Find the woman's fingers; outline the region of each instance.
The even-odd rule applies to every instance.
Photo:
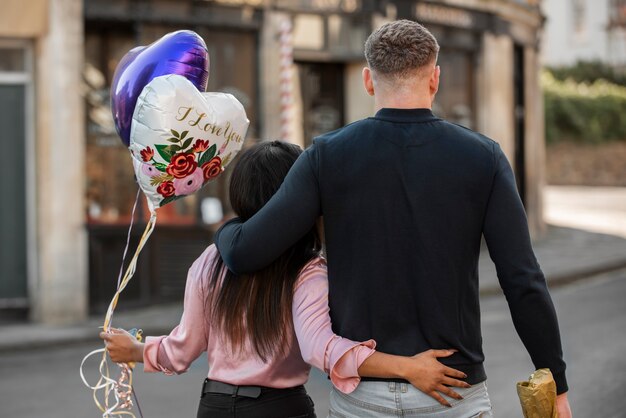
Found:
[[[99,337],[107,342],[110,342],[116,339],[117,337],[122,336],[128,337],[132,339],[134,338],[131,334],[126,331],[122,329],[110,328],[108,332],[103,331],[99,333]]]
[[[451,407],[451,405],[441,394],[448,396],[450,398],[458,400],[462,400],[463,398],[462,396],[448,387],[443,385],[439,385],[436,390],[430,392],[427,394],[436,400],[441,404],[448,407]]]
[[[132,335],[127,331],[123,329],[111,328],[109,329],[110,333],[116,335],[124,335],[132,337]]]
[[[441,404],[448,407],[451,407],[451,404],[436,391],[433,391],[427,394],[436,400]]]
[[[447,386],[441,385],[436,390],[446,395],[451,398],[459,400],[462,400],[463,398],[462,396]]]
[[[450,367],[444,366],[444,374],[447,376],[462,379],[468,378],[466,374],[460,371]]]
[[[469,388],[472,386],[466,382],[448,377],[443,377],[442,382],[444,385],[463,388]]]
[[[459,351],[454,349],[444,349],[446,350],[438,349],[431,349],[430,352],[435,358],[439,358],[448,357]],[[462,379],[467,378],[466,374],[456,369],[450,367],[444,366],[444,374],[448,376],[457,378]]]
[[[452,355],[458,351],[459,350],[449,349],[432,349],[428,351],[436,358],[448,357]]]

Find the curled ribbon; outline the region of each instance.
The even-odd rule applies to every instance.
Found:
[[[81,363],[80,370],[80,374],[84,384],[95,392],[93,393],[94,401],[98,407],[103,413],[102,417],[117,416],[127,416],[134,418],[136,417],[130,410],[133,405],[132,397],[133,393],[132,382],[132,370],[134,367],[134,363],[124,364],[117,364],[121,369],[120,376],[117,381],[111,378],[106,357],[106,348],[94,350],[85,356]],[[100,378],[95,386],[91,386],[87,381],[83,372],[84,363],[91,356],[102,352],[102,358],[100,364]],[[142,340],[141,330],[134,329],[129,331],[133,335],[140,341]],[[97,396],[98,390],[104,390],[104,405],[101,404]],[[109,406],[109,399],[112,393],[116,402]],[[140,416],[142,416],[140,408]]]
[[[106,347],[89,352],[82,360],[80,368],[80,375],[84,384],[93,391],[93,400],[102,413],[103,418],[115,416],[126,416],[132,418],[137,418],[131,410],[133,403],[131,397],[134,393],[132,385],[132,370],[135,364],[117,364],[121,369],[120,376],[117,381],[111,378],[107,360]],[[118,278],[118,288],[109,305],[102,328],[104,332],[110,332],[113,313],[117,305],[121,293],[135,273],[138,257],[153,231],[156,224],[156,213],[152,212],[134,255],[120,281]],[[87,381],[83,372],[83,367],[86,360],[92,356],[101,352],[102,356],[99,367],[100,378],[96,384],[92,386]],[[141,341],[141,331],[133,329],[135,337]],[[103,403],[98,398],[98,394],[100,390],[104,390]],[[142,416],[140,408],[139,410],[140,416]]]

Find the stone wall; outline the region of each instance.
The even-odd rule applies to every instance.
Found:
[[[547,154],[546,163],[548,184],[557,185],[580,185],[626,187],[626,141],[594,145],[570,143],[566,142],[547,146]]]

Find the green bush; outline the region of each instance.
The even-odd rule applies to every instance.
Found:
[[[578,61],[575,65],[571,66],[557,67],[549,67],[547,68],[557,80],[563,81],[571,79],[579,83],[592,83],[598,80],[604,80],[617,85],[626,86],[626,72],[619,71],[608,65],[600,61]]]
[[[597,143],[613,140],[626,140],[626,87],[608,82],[603,79],[598,79],[591,84],[584,82],[577,82],[570,78],[563,81],[558,79],[549,71],[543,71],[542,76],[542,86],[544,91],[545,107],[546,138],[548,143],[552,143],[565,140],[589,143]]]

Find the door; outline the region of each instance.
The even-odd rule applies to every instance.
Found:
[[[473,52],[461,49],[450,48],[442,49],[438,59],[438,64],[441,68],[441,72],[439,90],[433,104],[433,112],[438,116],[471,129],[474,128],[475,120],[474,68],[475,56]]]
[[[335,130],[344,125],[344,99],[343,95],[344,87],[343,79],[344,69],[342,64],[328,63],[298,63],[301,82],[303,109],[303,120],[305,140],[305,147],[311,145],[313,138],[327,132]]]
[[[27,244],[27,169],[26,165],[27,135],[27,97],[29,89],[28,85],[30,78],[26,67],[27,49],[16,45],[8,45],[0,44],[0,151],[2,155],[0,162],[0,179],[3,179],[0,208],[0,309],[13,308],[24,308],[28,307]]]

